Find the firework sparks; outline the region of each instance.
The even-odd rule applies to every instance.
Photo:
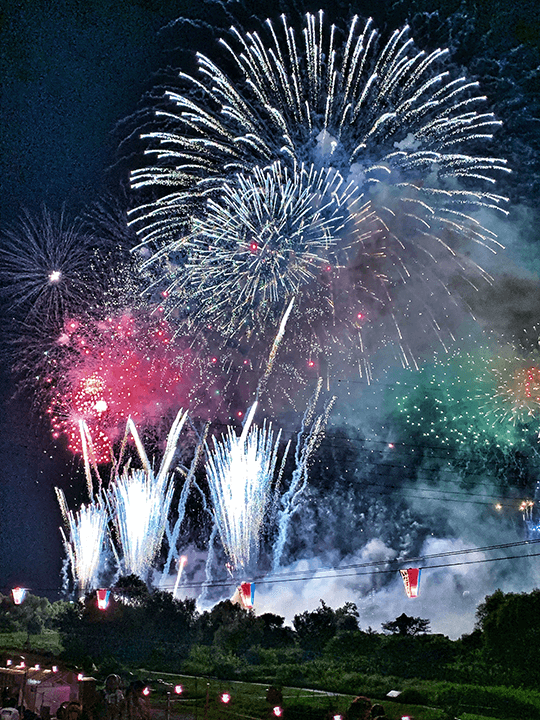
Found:
[[[424,440],[438,445],[485,449],[492,445],[505,450],[517,447],[525,448],[531,445],[532,434],[539,429],[535,423],[540,415],[540,365],[532,355],[525,357],[517,355],[513,347],[507,346],[493,351],[480,347],[474,352],[455,353],[421,369],[412,384],[407,380],[397,402],[397,412],[405,420],[410,432],[421,435]]]
[[[259,548],[259,536],[261,532],[276,464],[281,433],[275,438],[271,425],[263,424],[262,429],[251,425],[257,406],[255,402],[246,418],[241,435],[237,436],[232,427],[228,427],[225,435],[220,439],[214,439],[213,448],[207,447],[206,470],[216,523],[223,546],[233,569],[249,569],[257,559]]]
[[[40,333],[45,333],[61,326],[67,314],[89,306],[104,291],[100,281],[108,243],[87,229],[81,220],[69,222],[63,213],[57,216],[44,208],[40,217],[26,213],[18,225],[4,232],[0,252],[0,282],[12,308],[18,312],[25,324],[38,321]]]
[[[514,362],[514,367],[495,368],[494,372],[496,387],[493,399],[495,406],[491,411],[497,418],[501,422],[509,421],[514,423],[518,422],[526,424],[539,415],[540,411],[540,364],[531,364],[530,360],[517,358]]]
[[[61,532],[65,549],[70,565],[72,574],[81,596],[98,586],[100,572],[104,555],[104,548],[107,535],[108,515],[105,505],[99,499],[87,505],[82,505],[79,511],[75,513],[69,510],[64,493],[61,489],[55,488],[62,515],[65,522],[68,534],[61,528]]]
[[[327,403],[322,414],[318,416],[314,415],[322,386],[322,379],[319,379],[318,386],[308,406],[304,415],[301,428],[297,438],[295,453],[295,469],[289,487],[281,499],[279,511],[277,515],[278,531],[273,553],[273,571],[277,571],[280,567],[291,519],[294,513],[298,511],[300,498],[307,485],[309,462],[313,454],[321,442],[331,409],[336,398]]]
[[[153,471],[133,421],[128,419],[128,428],[134,438],[143,468],[132,470],[125,468],[122,474],[117,476],[107,490],[107,500],[115,530],[120,552],[118,553],[123,574],[135,574],[145,579],[159,552],[165,531],[174,490],[173,478],[168,474],[180,434],[188,415],[180,410],[168,434],[166,450],[157,475]]]
[[[44,380],[51,386],[47,391],[52,398],[47,409],[54,439],[64,434],[68,439],[68,447],[75,453],[81,453],[79,424],[82,419],[89,428],[97,463],[110,462],[112,446],[120,436],[129,416],[142,428],[157,426],[180,405],[197,405],[197,392],[201,390],[201,383],[196,381],[201,369],[193,361],[193,353],[172,330],[166,321],[127,312],[98,321],[70,319],[58,339],[54,354],[50,359],[49,373]],[[204,402],[209,398],[214,408],[221,397],[210,391],[214,381],[207,375]]]
[[[233,80],[207,56],[198,54],[199,77],[179,74],[183,90],[166,92],[169,109],[156,113],[156,130],[145,135],[155,164],[135,171],[131,181],[136,189],[159,189],[160,198],[133,210],[132,220],[143,243],[158,247],[145,264],[166,288],[168,308],[197,323],[206,322],[227,336],[263,331],[268,322],[277,324],[292,296],[296,296],[296,335],[317,335],[323,347],[350,339],[368,376],[366,359],[384,314],[384,341],[397,343],[403,364],[414,360],[404,333],[410,317],[421,314],[442,341],[442,317],[454,301],[447,283],[456,275],[488,277],[484,271],[459,252],[464,242],[497,250],[496,236],[473,215],[480,210],[501,210],[505,200],[491,192],[497,175],[508,171],[504,160],[477,152],[500,124],[491,113],[483,111],[477,84],[438,69],[448,51],[416,52],[406,27],[395,32],[384,45],[369,21],[362,27],[354,17],[342,43],[335,27],[326,28],[322,14],[307,16],[301,45],[284,17],[279,30],[268,20],[262,34],[232,30],[233,42],[220,41],[237,69]],[[436,295],[444,309],[439,319],[432,297]]]

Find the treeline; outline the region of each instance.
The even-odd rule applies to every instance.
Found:
[[[96,666],[110,670],[133,666],[144,666],[153,669],[282,684],[324,683],[325,677],[345,677],[350,673],[386,677],[537,688],[540,680],[540,664],[536,661],[540,637],[540,590],[520,594],[497,591],[478,607],[476,630],[454,641],[442,635],[429,633],[429,620],[403,615],[383,625],[380,631],[360,629],[357,608],[352,602],[334,610],[322,601],[316,610],[295,615],[292,628],[286,626],[283,617],[272,613],[257,615],[227,601],[220,602],[210,610],[198,613],[194,599],[174,600],[169,592],[151,591],[133,575],[119,581],[106,610],[98,610],[95,593],[76,603],[60,602],[50,603],[45,599],[29,595],[21,606],[14,606],[10,598],[0,596],[0,632],[23,630],[34,636],[46,628],[58,630],[66,659],[89,671]]]

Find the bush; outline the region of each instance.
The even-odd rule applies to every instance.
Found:
[[[429,700],[428,696],[424,693],[415,688],[409,687],[404,689],[396,700],[396,702],[407,704],[421,705],[425,705],[429,704]]]

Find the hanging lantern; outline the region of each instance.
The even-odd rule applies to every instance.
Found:
[[[100,610],[106,610],[109,604],[110,590],[106,589],[97,589],[97,605]]]
[[[418,596],[419,590],[420,577],[421,569],[417,568],[409,568],[404,570],[399,571],[403,579],[406,593],[409,598],[415,598]]]
[[[252,609],[254,604],[254,600],[255,584],[246,582],[243,582],[236,590],[231,600],[232,603],[241,605],[245,609]]]
[[[21,605],[25,598],[27,592],[25,588],[17,587],[12,589],[12,595],[15,605]]]

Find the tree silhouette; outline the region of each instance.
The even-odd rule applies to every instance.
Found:
[[[424,619],[417,617],[412,617],[403,613],[393,621],[382,623],[383,630],[387,633],[404,636],[404,635],[413,636],[420,634],[427,633],[430,631],[430,622],[428,619]]]

